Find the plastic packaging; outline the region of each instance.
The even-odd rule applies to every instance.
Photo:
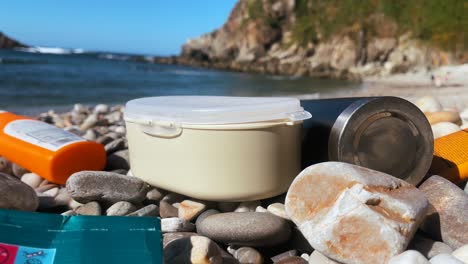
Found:
[[[129,263],[140,263],[159,264],[163,263],[162,239],[160,219],[155,217],[65,216],[55,214],[37,213],[0,209],[0,263],[5,264],[23,263],[28,264],[74,264]]]
[[[300,105],[299,100],[292,98],[258,98],[202,96],[147,97],[127,102],[124,118],[126,122],[132,173],[152,185],[200,199],[224,201],[239,201],[260,199],[274,196],[286,191],[289,185],[300,170],[300,148],[302,121],[311,117]]]
[[[468,130],[461,130],[461,131],[450,134],[436,139],[434,143],[434,158],[430,169],[430,173],[439,175],[453,182],[457,183],[468,179]]]
[[[6,112],[0,113],[0,155],[54,183],[63,184],[72,173],[83,170],[100,170],[104,168],[106,160],[106,153],[103,146],[97,143],[88,141],[78,136],[46,123],[36,120]]]

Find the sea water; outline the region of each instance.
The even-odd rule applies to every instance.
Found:
[[[33,114],[50,109],[63,110],[69,110],[73,104],[78,103],[89,105],[99,103],[122,104],[131,99],[140,97],[170,95],[215,95],[238,96],[294,96],[308,94],[338,92],[342,90],[355,89],[360,88],[359,84],[340,81],[315,79],[306,77],[290,77],[229,72],[175,65],[163,65],[146,62],[137,62],[130,57],[99,53],[59,54],[42,54],[9,50],[0,50],[0,109],[11,111],[22,114]]]

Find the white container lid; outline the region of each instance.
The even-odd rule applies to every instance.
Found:
[[[212,125],[235,124],[278,121],[285,122],[293,122],[308,119],[312,116],[300,106],[300,102],[297,98],[275,97],[233,97],[211,96],[162,96],[160,97],[149,97],[131,100],[126,104],[124,116],[125,121],[135,123],[147,125],[166,124],[177,124],[178,126],[191,125]]]

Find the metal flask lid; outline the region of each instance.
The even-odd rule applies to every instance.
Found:
[[[423,179],[432,162],[434,142],[431,127],[425,116],[415,105],[403,99],[396,97],[376,97],[361,99],[351,104],[339,115],[332,128],[329,139],[329,159],[339,161],[351,163],[390,174],[415,185]]]

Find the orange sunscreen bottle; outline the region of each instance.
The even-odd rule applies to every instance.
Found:
[[[455,183],[457,183],[468,179],[468,130],[463,130],[438,138],[434,142],[434,158],[429,172],[432,174],[437,174]]]
[[[88,141],[76,135],[46,123],[26,117],[17,115],[7,112],[0,112],[0,155],[54,183],[65,184],[67,179],[72,173],[83,170],[100,170],[104,168],[106,161],[106,154],[103,145],[94,142]]]

